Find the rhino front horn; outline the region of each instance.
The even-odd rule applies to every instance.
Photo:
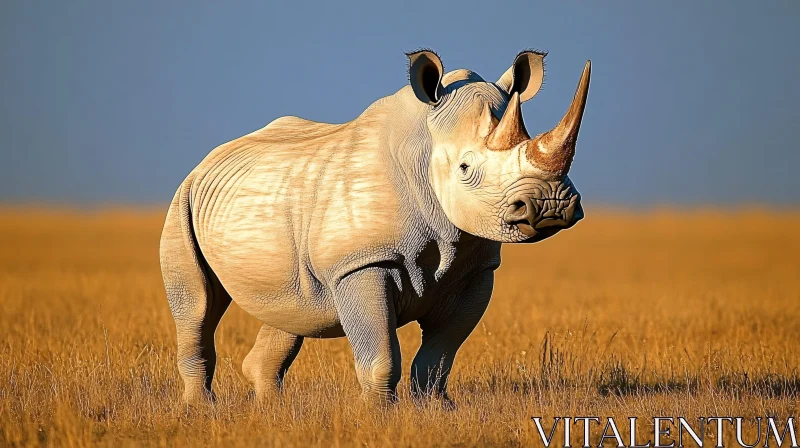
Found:
[[[569,109],[555,128],[537,136],[528,142],[526,153],[528,160],[534,165],[541,169],[562,175],[567,173],[571,165],[575,152],[576,143],[586,103],[590,81],[591,67],[591,61],[587,61],[575,94]]]

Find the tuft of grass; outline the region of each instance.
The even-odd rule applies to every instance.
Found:
[[[182,385],[175,364],[175,330],[165,298],[158,265],[158,243],[163,213],[122,209],[87,212],[6,209],[0,213],[0,446],[515,446],[541,446],[538,433],[529,417],[598,416],[624,421],[629,417],[676,416],[741,416],[747,418],[744,440],[755,440],[754,416],[797,416],[800,399],[800,345],[796,330],[800,313],[800,214],[747,211],[722,213],[713,211],[632,213],[592,211],[583,223],[540,244],[505,247],[492,302],[482,321],[459,352],[450,382],[450,392],[459,407],[451,413],[437,403],[418,405],[409,397],[408,372],[421,336],[415,323],[400,329],[404,378],[399,387],[400,404],[389,410],[375,410],[361,403],[347,340],[307,340],[287,379],[284,395],[272,403],[256,403],[241,372],[241,362],[253,344],[260,324],[233,304],[217,332],[216,406],[188,409],[180,401]]]

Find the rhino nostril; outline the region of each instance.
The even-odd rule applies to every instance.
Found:
[[[524,201],[520,200],[511,204],[510,209],[510,213],[516,216],[520,216],[521,217],[527,215],[527,205]]]
[[[532,225],[532,218],[530,215],[530,209],[528,203],[523,200],[518,200],[509,205],[506,215],[506,222],[511,225],[520,224],[525,224]]]

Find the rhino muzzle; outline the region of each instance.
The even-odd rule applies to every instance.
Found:
[[[560,230],[570,228],[585,216],[580,201],[580,195],[571,183],[567,181],[548,182],[538,181],[520,191],[511,194],[506,201],[508,205],[503,214],[503,220],[507,225],[515,227],[523,234],[529,237],[536,237],[537,241],[555,234]]]

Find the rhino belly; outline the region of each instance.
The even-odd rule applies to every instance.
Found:
[[[241,308],[264,323],[270,326],[292,334],[306,337],[327,338],[345,336],[331,299],[319,301],[319,298],[309,298],[301,295],[269,292],[265,292],[261,294],[242,294],[234,299]]]
[[[261,225],[262,232],[253,232],[238,241],[229,231],[224,242],[220,241],[211,255],[206,255],[207,262],[233,300],[245,311],[266,324],[293,334],[311,337],[326,337],[341,336],[341,327],[331,294],[304,267],[305,263],[302,256],[294,251],[288,235],[283,235],[280,226]]]
[[[244,310],[268,325],[296,335],[326,337],[341,336],[341,328],[331,295],[313,276],[307,268],[306,255],[298,253],[289,222],[279,218],[280,214],[264,216],[252,211],[233,209],[222,223],[222,219],[200,239],[201,250],[209,265],[233,300]]]
[[[224,268],[215,271],[221,282],[236,304],[249,314],[266,324],[292,334],[308,337],[338,337],[344,335],[331,295],[324,290],[304,291],[301,283],[290,269],[280,273],[275,272],[275,264],[269,267],[265,265],[255,266],[226,264]]]

